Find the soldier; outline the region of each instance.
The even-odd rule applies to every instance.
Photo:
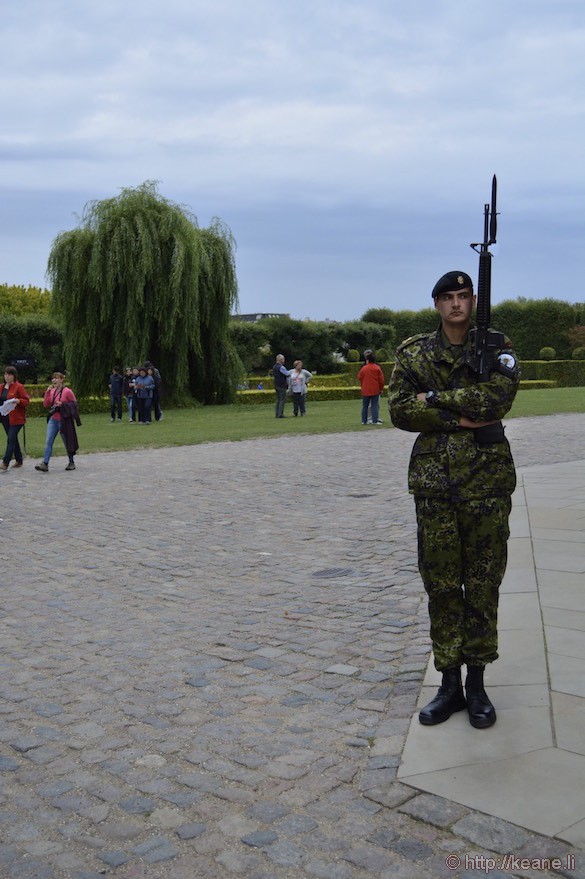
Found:
[[[467,708],[472,727],[487,728],[496,722],[496,712],[483,687],[484,666],[497,658],[497,612],[499,588],[506,568],[511,496],[516,484],[515,469],[507,440],[480,445],[473,429],[498,422],[511,408],[519,383],[519,372],[514,354],[508,345],[497,354],[496,367],[487,382],[480,383],[472,365],[469,332],[475,299],[471,277],[459,270],[442,275],[432,292],[435,307],[442,321],[436,332],[409,337],[396,351],[396,363],[389,385],[389,411],[394,426],[419,433],[412,450],[408,477],[409,491],[414,495],[417,519],[419,569],[429,600],[430,631],[436,667],[442,674],[442,684],[435,698],[418,713],[421,724],[432,725],[446,721],[454,712]],[[464,695],[461,676],[461,664],[468,666]]]

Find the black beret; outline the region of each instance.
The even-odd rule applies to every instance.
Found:
[[[473,282],[469,275],[462,271],[449,271],[439,279],[432,290],[432,297],[435,299],[442,294],[449,292],[453,292],[461,289],[468,288],[473,292]]]

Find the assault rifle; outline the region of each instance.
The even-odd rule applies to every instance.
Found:
[[[489,329],[491,310],[491,266],[492,254],[489,249],[492,244],[496,243],[497,223],[496,199],[497,195],[497,180],[495,174],[492,179],[491,204],[484,204],[484,242],[469,245],[479,254],[479,266],[477,292],[476,325],[470,332],[471,344],[471,352],[470,365],[478,376],[478,382],[483,383],[489,381],[492,371],[510,372],[506,366],[498,360],[498,353],[506,347],[504,334]],[[504,429],[500,421],[492,425],[474,429],[476,440],[480,446],[504,441]]]

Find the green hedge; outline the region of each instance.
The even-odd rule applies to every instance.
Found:
[[[106,413],[110,413],[110,401],[109,397],[86,397],[78,400],[80,414]],[[27,408],[27,418],[38,417],[46,417],[47,411],[43,404],[43,398],[31,397],[30,402]]]
[[[530,380],[526,381],[522,380],[520,383],[520,390],[541,389],[550,388],[554,388],[558,386],[557,382],[550,380]]]
[[[585,386],[585,361],[560,360],[554,361],[537,361],[520,361],[522,381],[539,381],[543,380],[555,382],[558,387],[568,387]]]
[[[324,388],[314,388],[310,386],[307,397],[308,402],[317,401],[350,400],[361,398],[361,390],[359,386],[343,386]],[[275,398],[274,390],[246,390],[237,392],[237,403],[248,405],[266,404],[274,402]],[[550,380],[535,380],[531,381],[521,381],[520,390],[526,390],[542,388],[552,388],[557,386],[557,382]],[[381,396],[387,397],[387,387]]]
[[[361,390],[359,386],[343,386],[324,388],[312,388],[312,382],[307,395],[307,401],[350,400],[361,398]],[[275,394],[274,390],[244,390],[237,393],[237,402],[243,404],[252,405],[275,402]],[[387,396],[387,390],[385,390],[383,395]]]
[[[319,388],[347,386],[353,386],[355,382],[349,372],[345,371],[338,374],[314,374],[310,384],[310,389]],[[256,390],[258,384],[262,383],[264,386],[264,390],[273,390],[273,378],[270,374],[269,376],[250,376],[246,378],[250,390]],[[347,365],[340,363],[340,367]]]
[[[28,394],[31,399],[35,398],[39,398],[42,400],[45,392],[50,385],[49,381],[40,384],[36,384],[24,383],[24,386]]]
[[[585,361],[521,361],[522,375],[521,390],[544,388],[585,386]],[[315,375],[309,387],[308,399],[317,401],[359,399],[361,392],[356,376],[362,364],[339,363],[340,374],[334,375]],[[274,391],[271,387],[260,391],[253,388],[249,390],[238,391],[236,397],[237,402],[248,405],[265,404],[274,402]],[[110,409],[110,401],[108,396],[83,398],[79,400],[80,413],[108,413]],[[47,385],[26,385],[27,391],[31,397],[28,412],[29,417],[45,415],[42,398]],[[385,376],[387,386],[394,364],[389,362],[380,364]],[[260,376],[247,379],[251,385],[272,383],[272,379]],[[384,396],[388,395],[385,389]]]
[[[550,361],[536,360],[520,360],[522,381],[539,381],[543,380],[552,382],[559,387],[585,386],[585,361],[563,360]],[[352,377],[350,384],[357,385],[357,373],[362,364],[342,363],[339,368]],[[384,373],[386,383],[388,383],[394,366],[393,362],[379,364]]]

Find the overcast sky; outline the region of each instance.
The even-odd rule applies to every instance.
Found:
[[[161,194],[188,207],[204,227],[216,215],[229,225],[236,240],[241,312],[287,312],[297,318],[352,320],[371,307],[421,308],[431,304],[430,290],[443,271],[462,268],[477,278],[477,259],[468,244],[483,237],[483,203],[489,200],[492,174],[498,174],[499,227],[492,277],[494,299],[555,297],[573,302],[585,300],[585,3],[577,0],[269,0],[21,0],[3,5],[0,35],[0,283],[46,285],[45,271],[52,242],[58,233],[75,227],[85,204],[149,180],[158,180]]]

